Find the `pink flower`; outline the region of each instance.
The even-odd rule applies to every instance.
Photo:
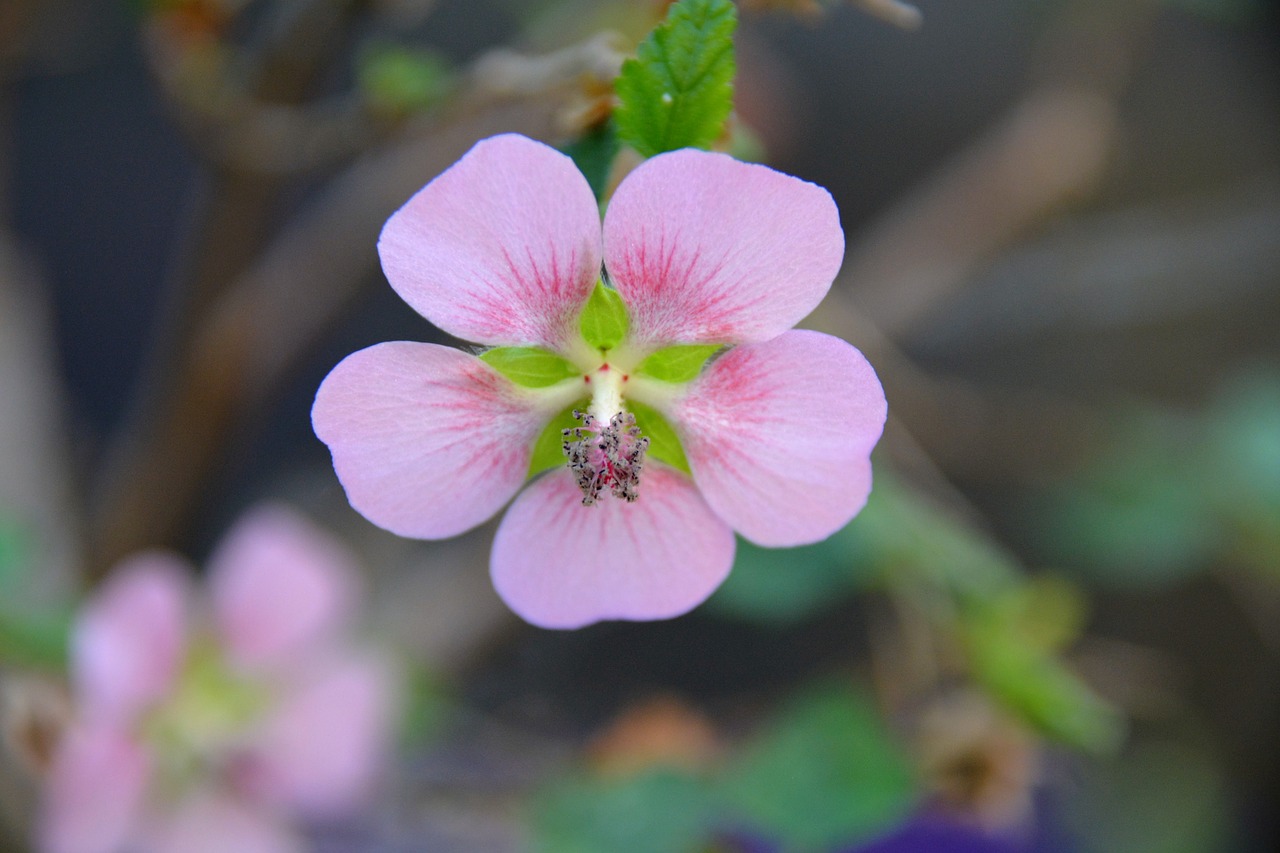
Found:
[[[569,629],[604,619],[658,619],[682,614],[704,600],[725,578],[733,562],[734,531],[764,546],[790,546],[821,540],[846,524],[863,506],[871,487],[870,455],[887,416],[882,388],[867,361],[849,344],[824,334],[790,329],[823,299],[843,259],[843,236],[834,202],[824,189],[763,167],[692,149],[663,154],[642,164],[619,186],[601,225],[596,199],[571,160],[546,146],[514,134],[483,140],[388,219],[378,246],[390,285],[420,314],[451,335],[498,349],[479,356],[432,344],[397,342],[376,345],[345,358],[321,384],[312,413],[315,432],[328,445],[349,501],[369,520],[400,535],[430,539],[453,536],[484,522],[517,494],[496,535],[490,566],[496,589],[512,609],[534,624]]]
[[[278,853],[303,849],[287,818],[334,816],[359,805],[373,779],[391,723],[392,681],[384,661],[354,649],[343,628],[356,597],[356,580],[348,554],[324,533],[288,510],[271,506],[254,511],[234,528],[210,562],[208,610],[191,600],[190,568],[177,556],[160,553],[140,555],[122,563],[77,618],[70,657],[78,718],[58,746],[47,783],[40,824],[40,849],[55,853],[239,851]]]

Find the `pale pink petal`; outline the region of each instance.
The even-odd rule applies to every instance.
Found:
[[[474,356],[450,348],[427,344],[397,342],[377,345],[348,356],[323,380],[312,411],[314,431],[331,448],[335,469],[353,507],[372,522],[402,536],[433,539],[454,536],[488,519],[517,491],[527,476],[533,442],[554,413],[540,408],[540,396],[517,387]]]
[[[358,598],[356,569],[352,555],[330,535],[301,516],[282,506],[265,506],[252,511],[236,525],[210,560],[210,585],[216,626],[231,662],[249,668],[276,666],[294,660],[319,646],[340,628]]]
[[[735,545],[731,529],[713,514],[686,475],[659,464],[650,464],[642,473],[638,500],[632,504],[606,495],[594,506],[582,506],[582,494],[567,468],[558,469],[536,480],[511,506],[496,535],[491,557],[491,572],[497,592],[512,609],[530,623],[549,628],[575,628],[606,619],[651,620],[683,615],[708,597],[722,582],[731,568]]]
[[[124,732],[113,727],[93,725],[69,729],[59,744],[46,782],[39,827],[40,849],[49,853],[115,853],[124,848],[139,829],[146,790],[151,773],[151,763],[148,754]]]
[[[184,656],[189,584],[187,566],[179,557],[161,553],[148,553],[122,561],[81,612],[73,630],[71,654],[72,674],[83,714],[91,718],[124,722],[170,691]]]
[[[557,349],[564,341],[600,273],[601,230],[597,203],[584,177],[569,158],[544,144],[510,133],[478,142],[464,157],[412,197],[384,226],[378,246],[385,275],[398,294],[428,320],[457,337],[485,344],[537,344]]]
[[[634,170],[619,187],[609,206],[604,225],[605,262],[609,276],[629,307],[633,339],[645,348],[675,343],[735,343],[767,340],[788,329],[814,309],[827,292],[842,262],[844,242],[836,206],[825,189],[760,165],[739,162],[725,155],[684,149],[654,157]]]
[[[776,548],[820,541],[845,525],[864,505],[871,488],[870,453],[881,434],[886,415],[884,392],[871,366],[855,348],[840,339],[812,331],[792,331],[768,342],[735,347],[716,360],[671,410],[698,487],[716,513],[752,542]]]
[[[386,664],[376,657],[348,655],[326,659],[284,696],[253,739],[253,747],[238,771],[239,784],[250,796],[314,816],[336,816],[362,805],[384,760],[392,731],[395,696],[391,674]]]
[[[302,853],[305,848],[301,838],[276,815],[266,813],[224,794],[202,791],[189,796],[182,802],[175,813],[151,829],[145,849],[148,853],[277,853]]]

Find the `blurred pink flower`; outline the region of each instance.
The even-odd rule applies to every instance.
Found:
[[[378,246],[390,285],[420,314],[451,335],[484,345],[531,347],[566,361],[565,378],[539,388],[516,383],[478,357],[449,347],[409,342],[382,343],[355,353],[336,366],[319,388],[312,415],[316,434],[330,447],[337,473],[353,506],[373,522],[400,535],[431,539],[458,535],[491,517],[537,475],[512,504],[497,532],[490,565],[496,589],[513,610],[537,625],[570,629],[604,619],[657,619],[684,613],[705,599],[725,579],[734,558],[733,530],[764,546],[790,546],[821,540],[847,523],[863,506],[871,487],[870,455],[887,415],[883,391],[870,365],[854,347],[834,337],[790,328],[820,303],[841,265],[844,242],[836,207],[826,190],[793,177],[717,154],[687,150],[658,155],[638,167],[619,185],[601,225],[597,200],[570,158],[517,134],[483,140],[388,220]],[[588,344],[578,322],[603,271],[629,317],[625,337],[606,350]],[[646,358],[679,344],[731,347],[683,381],[662,381],[644,369]],[[536,444],[553,418],[576,404],[584,413],[581,426],[565,435],[565,463],[543,473],[531,469]],[[661,414],[665,435],[643,435],[635,421]]]
[[[59,745],[48,777],[40,824],[40,848],[51,853],[113,853],[117,851],[278,853],[303,849],[289,818],[338,816],[361,805],[381,761],[392,722],[393,682],[386,661],[354,647],[344,628],[357,598],[357,580],[349,555],[325,533],[284,507],[264,507],[250,513],[233,529],[209,563],[209,605],[192,600],[191,569],[177,556],[161,553],[138,555],[121,564],[79,615],[72,638],[71,667],[78,717]]]

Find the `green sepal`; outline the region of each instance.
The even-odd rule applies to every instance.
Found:
[[[690,473],[689,464],[677,434],[665,417],[652,407],[627,399],[625,406],[634,416],[642,434],[649,439],[648,455],[686,473]]]
[[[670,383],[684,383],[692,380],[699,374],[707,360],[715,353],[721,349],[721,345],[680,345],[668,347],[657,351],[646,357],[634,371],[635,375],[644,376]]]
[[[581,421],[573,417],[572,412],[576,409],[584,411],[589,407],[589,400],[585,398],[561,411],[544,429],[535,442],[529,469],[530,477],[554,467],[566,464],[566,457],[563,450],[563,430],[581,426]]]
[[[580,372],[569,362],[555,353],[535,347],[513,346],[493,348],[478,356],[493,368],[519,386],[537,388],[547,387],[568,379],[580,376]]]
[[[579,322],[581,335],[588,345],[595,349],[605,351],[613,349],[624,339],[629,328],[629,320],[625,304],[616,290],[598,281],[582,312]]]
[[[647,157],[686,147],[706,148],[723,134],[724,124],[732,108],[733,81],[736,70],[733,38],[737,23],[736,6],[729,0],[682,0],[671,7],[665,20],[638,46],[636,57],[626,60],[614,86],[620,102],[615,114],[619,138]]]

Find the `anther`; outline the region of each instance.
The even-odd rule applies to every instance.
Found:
[[[634,415],[628,412],[614,414],[607,425],[602,425],[598,419],[589,413],[573,410],[573,415],[583,425],[561,431],[566,440],[562,445],[568,464],[583,495],[583,505],[588,506],[595,504],[606,488],[615,497],[631,502],[637,500],[640,475],[649,442],[636,424]]]

